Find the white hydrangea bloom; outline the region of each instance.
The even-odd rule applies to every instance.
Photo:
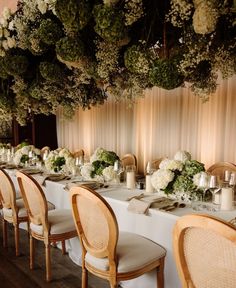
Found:
[[[209,175],[205,172],[201,172],[196,174],[193,176],[193,181],[194,185],[196,185],[198,187],[202,186],[201,185],[199,186],[200,182],[200,178],[202,178],[206,179],[206,183],[208,181],[209,177]]]
[[[104,180],[109,182],[110,181],[114,180],[117,176],[116,171],[115,173],[114,168],[113,166],[109,166],[105,168],[104,168],[102,172],[102,174],[104,178]]]
[[[12,38],[8,37],[7,39],[7,43],[9,48],[12,48],[16,46],[16,42],[14,38]]]
[[[8,20],[11,15],[11,11],[8,7],[4,7],[2,13],[2,17],[6,20]]]
[[[183,167],[183,163],[181,161],[169,159],[167,158],[163,160],[162,160],[159,166],[160,169],[175,171],[174,170],[182,171]]]
[[[10,21],[8,25],[8,29],[12,31],[13,29],[14,31],[14,20]]]
[[[17,150],[14,156],[13,161],[15,165],[19,165],[21,161],[21,156],[22,158],[23,154],[20,148],[19,150]]]
[[[41,14],[45,14],[47,11],[48,7],[47,3],[43,0],[38,0],[36,1],[37,3],[38,8],[41,13]]]
[[[71,155],[70,151],[66,148],[64,148],[59,151],[59,156],[62,157],[66,157],[64,158],[71,156]]]
[[[174,179],[174,175],[175,175],[171,170],[167,170],[159,169],[152,174],[151,178],[151,182],[153,186],[156,190],[162,190],[166,188],[170,182]]]
[[[0,23],[5,29],[8,25],[8,21],[6,19],[2,18],[0,18]]]
[[[219,15],[218,11],[214,6],[211,1],[202,1],[198,6],[194,13],[193,18],[193,23],[194,31],[199,34],[208,34],[214,31],[215,30]]]
[[[94,169],[92,165],[93,164],[87,163],[86,163],[81,167],[81,171],[80,171],[82,176],[84,180],[91,180],[91,173]]]
[[[9,49],[8,45],[8,41],[7,40],[3,40],[2,43],[2,48],[3,46],[4,50],[8,50]]]
[[[94,152],[92,156],[90,158],[90,163],[95,162],[93,161],[99,160],[100,155],[106,150],[102,149],[104,148],[98,147]]]
[[[73,173],[73,172],[76,167],[75,163],[75,159],[71,156],[66,156],[65,159],[66,160],[65,169],[68,171],[66,172],[72,173]]]
[[[174,155],[174,159],[180,161],[184,163],[189,160],[191,160],[191,154],[189,152],[185,151],[179,151]]]
[[[33,150],[36,155],[40,155],[41,153],[40,149],[36,148]]]
[[[29,145],[25,146],[24,146],[20,149],[22,153],[22,154],[27,155],[28,155],[30,150],[31,150],[32,147]]]

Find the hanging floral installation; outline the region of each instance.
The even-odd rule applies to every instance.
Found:
[[[5,7],[0,22],[0,117],[7,121],[14,117],[22,126],[34,114],[45,114],[56,113],[58,107],[62,107],[66,116],[72,117],[76,108],[88,109],[95,105],[103,104],[109,95],[113,95],[118,102],[124,99],[134,102],[137,97],[143,96],[144,90],[156,86],[170,90],[187,84],[194,93],[205,99],[216,90],[219,71],[225,79],[235,74],[236,68],[236,39],[235,1],[231,0],[165,0],[161,1],[149,0],[20,0],[14,13]]]

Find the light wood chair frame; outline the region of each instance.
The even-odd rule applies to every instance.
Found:
[[[129,165],[135,165],[137,169],[137,159],[135,155],[130,153],[126,154],[121,158],[122,165],[125,167]],[[133,163],[124,164],[127,162],[125,161],[131,162]]]
[[[190,272],[189,272],[185,257],[184,250],[184,235],[186,230],[192,227],[199,228],[208,229],[229,240],[236,246],[236,231],[235,226],[225,221],[215,217],[207,215],[199,214],[187,215],[180,218],[176,223],[174,227],[173,234],[173,245],[175,261],[177,266],[178,273],[182,284],[182,288],[196,288],[191,278]]]
[[[15,251],[17,257],[18,256],[20,255],[19,246],[19,224],[22,223],[27,222],[28,232],[29,230],[28,216],[24,216],[22,217],[18,216],[18,212],[19,210],[16,204],[16,194],[15,187],[12,180],[8,174],[7,172],[2,169],[0,169],[0,180],[1,182],[1,177],[5,177],[6,182],[7,180],[10,188],[8,192],[10,197],[10,203],[6,203],[3,196],[1,190],[1,186],[0,189],[0,200],[2,207],[13,210],[12,211],[12,217],[8,217],[8,216],[2,213],[2,217],[3,237],[3,247],[6,248],[8,247],[8,234],[7,230],[8,223],[9,223],[13,224],[14,228]]]
[[[232,163],[228,162],[219,162],[217,163],[216,163],[211,166],[207,169],[207,173],[208,172],[212,174],[214,174],[214,171],[217,170],[222,170],[223,173],[226,170],[232,171],[232,172],[236,173],[236,165]]]
[[[46,281],[49,282],[51,281],[51,261],[50,246],[56,243],[61,241],[62,245],[62,255],[66,254],[65,240],[78,236],[77,235],[76,229],[72,231],[66,233],[56,234],[50,234],[50,224],[48,220],[48,204],[44,193],[41,186],[39,184],[34,178],[27,174],[22,172],[17,171],[17,178],[20,188],[25,205],[29,218],[29,222],[34,224],[35,220],[33,214],[31,213],[31,209],[29,205],[24,186],[23,181],[27,183],[31,182],[38,191],[40,195],[39,203],[41,212],[40,218],[44,233],[43,235],[40,235],[30,229],[30,269],[33,270],[34,266],[35,250],[34,239],[44,242],[45,248],[46,272]]]
[[[152,162],[152,167],[157,170],[159,169],[159,166],[161,162],[163,159],[164,158],[160,158],[158,159],[152,160],[151,164]]]
[[[98,193],[93,190],[89,188],[84,186],[70,188],[70,193],[73,215],[82,248],[82,288],[87,288],[87,271],[101,278],[108,280],[111,288],[115,288],[118,287],[118,283],[121,281],[129,280],[140,276],[156,268],[157,270],[157,288],[164,288],[164,262],[165,256],[151,263],[140,269],[134,271],[123,273],[118,273],[117,269],[118,263],[116,257],[116,251],[117,243],[119,235],[119,230],[117,220],[115,215],[112,209],[108,203]],[[108,246],[99,251],[95,249],[90,245],[88,240],[85,235],[82,224],[80,220],[80,212],[77,206],[77,197],[84,197],[96,203],[96,206],[100,208],[104,216],[106,217],[109,229],[109,237]],[[88,251],[93,257],[102,258],[107,257],[109,261],[109,271],[100,270],[88,264],[85,260],[85,256]]]
[[[84,156],[84,154],[85,154],[83,149],[81,149],[72,153],[74,158],[82,156]]]

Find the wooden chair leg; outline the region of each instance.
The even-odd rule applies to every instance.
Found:
[[[15,224],[14,225],[15,240],[15,244],[16,256],[17,256],[21,255],[19,253],[19,224],[17,223]]]
[[[83,260],[82,267],[82,288],[87,288],[88,278],[88,276],[87,269],[86,269],[84,261]]]
[[[7,226],[7,222],[3,217],[2,221],[3,233],[3,247],[6,248],[7,248],[8,244],[8,239]]]
[[[46,264],[46,281],[49,282],[51,281],[51,266],[50,251],[50,243],[45,243],[45,248]]]
[[[33,270],[34,268],[34,264],[35,252],[34,241],[34,237],[33,239],[32,235],[30,235],[30,269]]]
[[[65,241],[66,240],[61,241],[62,245],[62,254],[65,255],[66,254],[66,250]]]
[[[157,269],[157,287],[160,288],[164,288],[164,259],[163,257],[160,261],[160,265]]]

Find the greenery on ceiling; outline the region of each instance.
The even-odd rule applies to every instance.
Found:
[[[236,68],[236,18],[235,0],[164,0],[160,1],[150,0],[19,0],[16,12],[12,13],[6,8],[3,12],[0,22],[0,118],[7,120],[15,117],[19,123],[24,124],[33,114],[42,113],[46,114],[55,113],[59,107],[63,107],[64,113],[69,117],[73,116],[75,109],[79,107],[86,109],[105,102],[109,94],[113,95],[118,101],[125,99],[134,102],[136,98],[142,96],[145,89],[157,86],[166,89],[173,89],[184,85],[188,82],[191,90],[205,100],[217,88],[217,78],[220,72],[225,79],[235,74]]]

